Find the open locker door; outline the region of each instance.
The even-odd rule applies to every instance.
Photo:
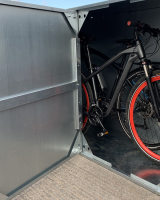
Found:
[[[9,196],[22,187],[72,154],[72,149],[78,136],[79,140],[74,148],[74,154],[80,147],[79,121],[81,100],[79,96],[81,88],[80,85],[80,76],[77,75],[80,68],[79,40],[77,38],[77,33],[71,26],[65,15],[66,10],[11,1],[0,1],[0,23],[1,27],[0,34],[0,103],[0,177],[0,193]],[[71,15],[76,15],[76,11],[66,11]]]

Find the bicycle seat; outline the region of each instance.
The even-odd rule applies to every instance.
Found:
[[[136,43],[134,39],[120,39],[122,40],[117,40],[116,43],[120,43],[124,44],[128,46],[129,45],[135,45]]]

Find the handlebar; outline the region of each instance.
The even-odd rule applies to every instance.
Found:
[[[136,27],[136,28],[140,27],[140,23],[138,22],[128,21],[127,24],[129,26]]]
[[[147,24],[139,22],[129,21],[128,20],[127,25],[130,26],[137,28],[138,31],[141,31],[142,35],[143,34],[147,32],[153,36],[153,37],[157,37],[160,33],[160,30],[157,28],[158,29],[152,28]]]

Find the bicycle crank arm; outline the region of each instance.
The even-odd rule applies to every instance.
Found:
[[[98,137],[102,137],[107,134],[108,134],[108,132],[103,125],[100,119],[98,118],[97,117],[97,121],[101,127],[103,131],[103,132],[98,133],[97,135]]]

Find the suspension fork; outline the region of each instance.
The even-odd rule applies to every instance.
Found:
[[[95,79],[96,78],[92,77],[92,81],[94,93],[95,101],[97,106],[99,106],[98,98],[97,93],[95,81]],[[88,45],[86,46],[87,52],[88,60],[91,73],[92,75],[93,71],[92,64],[91,62],[90,53]]]
[[[160,96],[159,98],[159,93],[158,93],[156,85],[154,85],[151,81],[152,72],[152,68],[151,64],[147,61],[146,61],[142,63],[146,78],[146,79],[148,86],[151,96],[151,98],[154,108],[156,114],[159,122],[160,122],[160,115],[158,105],[159,104],[157,101],[158,98],[158,100],[159,102]],[[155,94],[154,92],[155,90]],[[157,98],[156,97],[157,95]]]

